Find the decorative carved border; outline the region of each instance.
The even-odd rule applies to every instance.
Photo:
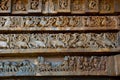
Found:
[[[3,60],[5,59],[0,60],[0,76],[32,76],[30,75],[35,76],[61,76],[65,75],[63,76],[72,75],[110,75],[115,72],[113,63],[114,63],[113,56],[65,56],[63,60],[63,58],[57,58],[57,61],[54,60],[54,58],[49,58],[41,57],[41,56],[36,59],[34,58],[30,59],[32,58],[26,59],[16,59],[18,60],[11,59],[7,59]],[[111,63],[112,61],[112,65]],[[111,71],[113,72],[110,72]]]
[[[117,16],[51,16],[53,17],[49,16],[23,16],[25,17],[21,16],[0,16],[0,30],[31,30],[29,31],[36,30],[57,30],[55,31],[62,30],[72,30],[70,31],[75,30],[119,30],[119,20]]]

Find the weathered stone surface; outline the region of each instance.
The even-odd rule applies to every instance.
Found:
[[[115,71],[117,76],[120,76],[120,55],[116,55],[115,58],[115,70],[117,71]]]
[[[62,75],[66,76],[64,75],[108,75],[112,73],[114,73],[114,71],[110,72],[109,70],[110,70],[112,66],[114,66],[113,64],[109,65],[111,62],[112,61],[114,61],[112,57],[113,56],[65,56],[63,60],[62,56],[60,59],[58,56],[57,60],[53,58],[49,58],[48,56],[48,58],[42,57],[41,56],[36,59],[35,58],[21,59],[13,60],[15,59],[7,59],[3,60],[5,59],[0,60],[0,76],[22,76],[20,75],[28,76],[32,75],[33,76],[49,76],[49,75],[53,76],[60,75],[58,76]]]

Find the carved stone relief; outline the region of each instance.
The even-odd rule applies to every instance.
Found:
[[[80,48],[80,49],[84,48],[97,49],[106,48],[104,49],[109,48],[117,48],[118,43],[117,38],[117,33],[85,33],[87,34],[83,33],[79,34],[80,33],[72,33],[74,34],[66,33],[65,34],[61,33],[53,34],[45,33],[43,34],[39,33],[37,34],[0,34],[0,49],[32,49],[49,48],[53,49],[60,48]]]
[[[78,14],[79,14],[82,13],[80,14],[85,13],[85,0],[72,0],[71,3],[71,13]]]
[[[51,13],[57,13],[57,2],[59,1],[55,0],[43,0],[43,9],[42,13],[46,14]]]
[[[71,3],[70,5],[71,1],[72,0],[58,0],[58,12],[70,12],[70,7]]]
[[[29,7],[28,12],[30,13],[41,12],[42,10],[42,0],[29,0],[28,3]]]
[[[11,0],[0,0],[0,13],[10,13],[11,11]]]
[[[104,29],[119,29],[118,24],[119,26],[118,22],[119,24],[119,19],[115,16],[23,16],[25,17],[21,16],[10,16],[4,17],[6,16],[1,16],[0,19],[0,30],[94,30],[99,29],[97,30]]]
[[[88,56],[90,57],[84,56],[65,56],[63,60],[63,58],[61,58],[56,61],[54,61],[51,59],[40,56],[36,59],[24,59],[26,60],[20,59],[16,61],[14,60],[1,60],[0,63],[0,76],[9,76],[16,75],[14,76],[21,75],[34,75],[38,76],[51,75],[97,75],[95,74],[100,75],[108,75],[108,73],[107,73],[109,69],[108,67],[109,67],[108,63],[109,63],[111,58],[106,56]]]
[[[114,13],[114,1],[116,0],[100,0],[100,13]]]
[[[12,5],[13,3],[12,8],[12,12],[13,14],[17,14],[24,13],[22,14],[29,12],[27,11],[28,9],[28,0],[13,0],[13,1]]]
[[[86,7],[87,5],[86,9],[87,7],[87,12],[98,12],[99,10],[99,0],[87,0],[87,2]]]

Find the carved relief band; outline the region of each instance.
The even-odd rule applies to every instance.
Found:
[[[55,34],[49,33],[37,33],[35,34],[0,34],[0,48],[1,52],[6,53],[10,52],[15,53],[16,51],[24,53],[28,51],[29,52],[38,52],[45,51],[45,52],[49,51],[48,48],[51,52],[53,50],[56,52],[60,52],[60,51],[64,52],[68,52],[72,50],[75,51],[82,51],[85,50],[86,52],[88,48],[88,51],[98,51],[102,49],[105,50],[109,51],[112,50],[116,50],[118,47],[118,34],[116,33],[53,33]],[[77,49],[79,50],[76,50]],[[24,51],[21,51],[22,50]]]
[[[111,70],[111,68],[114,68],[113,62],[114,64],[114,59],[113,57],[115,56],[70,56],[60,57],[56,60],[52,59],[54,58],[43,57],[41,56],[37,58],[18,59],[17,60],[13,59],[4,59],[6,60],[2,59],[0,61],[0,76],[19,76],[21,75],[28,76],[26,75],[31,76],[29,75],[36,76],[45,76],[49,75],[53,76],[58,75],[112,75],[110,74],[115,73],[115,69]]]
[[[0,30],[101,30],[105,29],[103,30],[115,29],[119,29],[119,20],[117,16],[51,16],[53,17],[49,16],[23,16],[25,17],[19,16],[0,16]]]
[[[66,13],[79,14],[83,14],[91,12],[92,13],[96,13],[96,12],[101,14],[105,13],[103,14],[110,13],[119,12],[119,3],[118,5],[119,1],[117,0],[12,0],[12,3],[11,0],[0,0],[0,13],[6,13],[19,14],[24,13],[22,14],[33,13],[40,13],[42,12],[43,14],[47,14],[51,13],[50,14],[59,12],[62,13]]]

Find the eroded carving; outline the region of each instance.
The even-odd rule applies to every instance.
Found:
[[[42,75],[44,73],[45,76],[47,72],[48,75],[51,75],[51,72],[53,76],[56,71],[58,73],[60,73],[60,75],[65,75],[61,73],[64,73],[65,71],[66,75],[71,75],[73,71],[74,73],[75,71],[74,75],[80,74],[80,75],[89,73],[90,71],[92,76],[93,75],[95,74],[91,72],[99,72],[97,71],[102,72],[99,74],[106,74],[108,66],[107,63],[109,63],[109,57],[103,56],[87,56],[89,57],[85,56],[65,56],[62,60],[58,61],[47,60],[46,59],[46,58],[41,56],[36,59],[19,60],[15,61],[16,60],[4,60],[0,61],[0,76],[5,76],[12,75],[10,76],[15,75],[15,76],[20,75]],[[71,74],[70,74],[66,72],[71,72]],[[59,75],[57,74],[55,74],[55,75]],[[82,72],[87,72],[85,73]]]

